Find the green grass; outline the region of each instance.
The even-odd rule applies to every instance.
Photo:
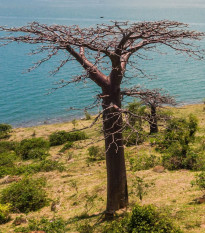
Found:
[[[47,181],[46,192],[50,200],[58,200],[60,203],[59,208],[55,212],[51,211],[51,206],[45,206],[37,212],[31,212],[26,215],[26,219],[35,219],[35,222],[41,222],[41,219],[62,219],[66,226],[66,232],[80,232],[80,229],[92,231],[98,233],[102,232],[106,224],[102,219],[106,204],[106,167],[105,160],[100,160],[89,162],[87,159],[89,155],[88,149],[93,138],[102,139],[101,127],[100,123],[93,128],[86,130],[87,139],[73,143],[72,147],[66,149],[66,153],[59,153],[63,146],[59,146],[51,147],[47,159],[52,161],[56,161],[63,165],[65,169],[63,171],[55,170],[45,171],[43,170],[33,173],[34,178],[45,177]],[[155,151],[154,146],[150,146],[149,139],[141,145],[129,147],[125,147],[128,182],[129,200],[129,204],[128,213],[134,206],[136,202],[142,205],[153,204],[162,211],[168,214],[176,225],[181,227],[185,233],[201,233],[205,232],[205,223],[204,212],[205,204],[196,204],[192,201],[203,194],[198,187],[191,185],[191,181],[195,179],[196,172],[187,170],[167,171],[160,173],[155,173],[150,165],[143,170],[133,170],[129,160],[132,159],[138,161],[137,155],[154,155],[160,159],[160,153]],[[31,138],[34,131],[36,136],[46,139],[57,129],[67,131],[72,130],[73,126],[71,122],[52,125],[47,125],[28,128],[25,129],[21,128],[13,130],[9,139],[18,142],[22,140]],[[195,114],[199,119],[199,130],[196,135],[202,137],[205,132],[205,116],[202,105],[196,105],[186,106],[182,108],[173,108],[176,116],[187,116],[191,113]],[[12,223],[15,218],[21,215],[20,213],[11,213],[11,221],[1,225],[1,233],[14,232],[15,227]],[[137,194],[136,177],[142,178],[145,183],[150,184],[145,191],[141,201]],[[15,166],[34,166],[41,163],[41,161],[32,160],[26,161],[14,158],[12,161]],[[90,120],[86,121],[77,121],[76,128],[88,126],[93,121]],[[9,186],[11,184],[0,184],[0,191]],[[126,210],[122,210],[117,213],[118,217],[122,217]],[[102,148],[104,145],[103,141],[93,144]],[[201,141],[196,141],[194,145],[196,147],[201,146]],[[30,222],[19,227],[29,227]],[[68,160],[67,153],[73,154]],[[12,148],[9,153],[13,153]],[[23,173],[18,175],[23,177]],[[86,229],[86,225],[90,226]]]

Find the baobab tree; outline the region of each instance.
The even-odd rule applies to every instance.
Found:
[[[188,25],[182,23],[166,20],[154,22],[139,22],[135,23],[127,22],[110,22],[110,24],[97,25],[96,27],[82,28],[76,25],[72,26],[52,25],[50,26],[34,22],[22,27],[7,27],[1,26],[0,31],[5,31],[11,33],[0,38],[3,45],[13,42],[35,44],[40,45],[32,54],[46,53],[45,57],[37,62],[30,70],[36,68],[40,65],[58,54],[58,52],[63,50],[67,52],[67,56],[53,72],[54,74],[60,70],[66,64],[74,60],[81,65],[85,72],[77,75],[69,80],[61,80],[59,84],[62,87],[74,82],[78,82],[89,78],[101,88],[102,92],[99,96],[102,101],[102,107],[103,123],[106,153],[107,179],[107,206],[106,210],[107,216],[112,215],[115,211],[128,205],[128,194],[122,132],[123,126],[123,119],[122,114],[129,114],[129,112],[121,108],[121,85],[125,76],[125,70],[134,71],[133,76],[143,72],[137,64],[138,59],[144,58],[144,52],[153,51],[158,51],[159,45],[167,46],[177,52],[199,59],[203,58],[204,51],[192,41],[200,40],[204,37],[205,33],[188,30]]]
[[[145,118],[148,122],[150,126],[150,134],[157,133],[158,131],[158,119],[161,118],[159,114],[157,114],[157,108],[161,108],[165,105],[169,105],[174,106],[176,105],[176,102],[173,96],[170,95],[161,89],[151,89],[153,90],[147,89],[142,89],[138,87],[134,87],[129,89],[125,89],[121,92],[123,96],[124,95],[125,95],[137,98],[141,100],[141,105],[145,105],[146,106],[150,109],[150,113],[148,115],[146,114]]]

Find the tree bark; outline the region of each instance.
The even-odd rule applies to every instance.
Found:
[[[113,90],[108,92],[107,91],[103,93],[105,97],[102,104],[104,112],[103,113],[103,123],[105,139],[106,156],[107,176],[107,197],[106,218],[113,217],[116,210],[127,207],[128,202],[128,198],[127,183],[125,163],[123,142],[122,129],[122,117],[121,113],[114,108],[113,105],[117,105],[117,107],[121,108],[120,91],[117,87],[117,91]]]
[[[149,122],[150,126],[150,134],[157,133],[158,131],[158,125],[157,120],[156,107],[151,106],[151,113]]]

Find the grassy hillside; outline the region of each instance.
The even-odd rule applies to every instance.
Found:
[[[48,159],[59,162],[65,169],[55,169],[51,171],[47,171],[33,172],[32,177],[35,178],[45,177],[47,180],[45,190],[50,200],[46,206],[37,211],[25,213],[11,213],[11,220],[4,224],[0,225],[0,233],[14,232],[19,227],[28,226],[28,222],[22,221],[22,225],[14,226],[13,221],[20,216],[27,221],[30,219],[35,219],[39,220],[43,218],[49,219],[54,219],[63,218],[59,224],[65,224],[67,229],[66,232],[102,232],[102,230],[107,223],[102,220],[102,215],[106,205],[106,171],[105,160],[100,159],[94,162],[89,156],[88,148],[91,147],[93,142],[95,146],[103,147],[103,138],[101,130],[101,125],[97,124],[94,128],[85,129],[88,139],[74,142],[72,147],[62,152],[58,152],[62,149],[63,145],[50,147]],[[118,212],[118,216],[122,216],[124,212],[131,210],[135,203],[146,204],[153,204],[168,215],[185,233],[199,233],[205,232],[205,203],[201,204],[196,204],[193,200],[203,195],[201,191],[195,186],[191,186],[191,182],[199,172],[182,169],[174,171],[166,171],[160,173],[156,172],[151,168],[144,170],[133,169],[133,165],[132,161],[138,156],[145,155],[154,155],[157,159],[160,155],[147,139],[142,145],[125,148],[128,181],[129,199],[129,208]],[[74,126],[71,122],[57,124],[37,126],[28,128],[21,128],[13,129],[9,141],[15,141],[19,142],[25,139],[42,137],[47,140],[51,133],[62,130],[68,131],[72,130]],[[198,104],[171,109],[177,117],[187,116],[192,112],[199,120],[199,129],[196,136],[205,136],[205,118],[204,105]],[[18,166],[39,163],[37,159],[25,160],[16,159],[15,162]],[[75,127],[80,128],[90,126],[92,119],[90,120],[81,120],[77,121]],[[0,192],[11,184],[5,183],[5,176],[0,179]],[[23,177],[25,172],[14,177]],[[139,191],[139,185],[143,189]]]

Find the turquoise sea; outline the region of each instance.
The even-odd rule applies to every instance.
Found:
[[[54,69],[60,58],[56,58],[36,70],[29,73],[24,72],[40,57],[30,56],[28,54],[32,46],[21,44],[12,44],[6,47],[0,48],[0,123],[3,122],[11,124],[15,127],[22,126],[27,126],[53,122],[64,121],[83,116],[83,111],[68,111],[69,107],[82,108],[94,102],[96,94],[100,93],[100,90],[93,84],[89,82],[86,84],[75,84],[56,91],[50,95],[47,94],[57,80],[63,79],[67,79],[80,71],[80,67],[74,63],[72,66],[66,66],[54,77],[49,77],[49,71]],[[127,21],[153,21],[165,19],[173,20],[188,23],[193,30],[205,31],[205,0],[199,0],[109,0],[8,0],[0,0],[0,25],[17,26],[21,26],[33,21],[37,21],[41,23],[70,25],[77,24],[83,27],[93,26],[102,23],[110,23],[110,20]],[[176,97],[180,104],[201,102],[205,95],[205,61],[197,61],[181,56],[177,56],[170,50],[167,55],[162,56],[158,54],[150,54],[151,61],[140,61],[140,66],[150,74],[154,74],[155,78],[151,80],[145,79],[135,79],[130,82],[141,85],[148,88],[163,88]],[[199,43],[205,50],[205,40]]]

